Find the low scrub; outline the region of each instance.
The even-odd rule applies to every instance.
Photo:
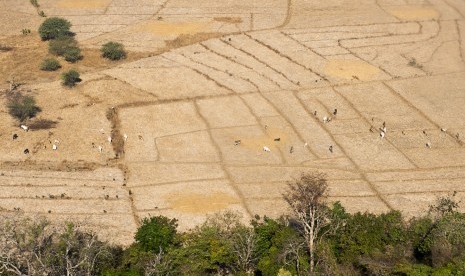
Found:
[[[82,59],[81,50],[77,47],[72,47],[67,49],[63,55],[64,59],[69,62],[73,63],[81,59]]]
[[[55,71],[62,67],[61,66],[58,60],[54,58],[46,58],[48,59],[44,59],[41,65],[40,69],[44,71]]]
[[[77,42],[73,37],[64,36],[50,41],[49,44],[49,53],[60,56],[64,55],[68,49],[77,47],[78,46]]]
[[[62,84],[65,86],[70,87],[74,87],[77,83],[81,81],[80,76],[80,75],[76,70],[72,69],[62,74]]]
[[[125,58],[126,57],[126,53],[124,49],[124,47],[121,43],[113,42],[109,42],[105,44],[101,47],[102,56],[105,58],[112,60],[120,60]]]

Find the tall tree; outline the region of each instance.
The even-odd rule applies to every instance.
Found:
[[[300,178],[292,182],[288,182],[288,190],[282,195],[291,208],[294,214],[297,223],[306,243],[310,258],[310,263],[309,268],[311,273],[314,273],[316,261],[315,253],[319,239],[331,230],[331,212],[325,201],[326,197],[326,192],[328,187],[325,175],[320,173],[313,173],[309,174],[302,174]]]

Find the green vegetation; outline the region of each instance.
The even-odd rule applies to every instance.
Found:
[[[21,31],[23,35],[26,35],[31,34],[31,30],[29,29],[22,29],[22,31]]]
[[[62,67],[61,66],[58,60],[54,58],[48,58],[44,59],[41,65],[40,69],[46,71],[55,71]]]
[[[67,36],[63,36],[49,41],[49,53],[60,56],[64,55],[68,49],[77,47],[77,42],[74,38],[74,37]]]
[[[177,231],[177,220],[159,216],[144,219],[136,234],[134,243],[126,249],[111,246],[107,243],[98,240],[94,234],[80,231],[71,224],[54,228],[46,221],[35,222],[19,219],[16,215],[10,219],[0,219],[0,274],[14,273],[14,268],[19,268],[23,274],[68,275],[72,265],[74,275],[103,275],[107,276],[140,275],[346,275],[465,275],[465,214],[457,211],[458,205],[453,196],[439,199],[424,216],[406,221],[398,211],[377,215],[368,213],[348,214],[339,203],[324,206],[326,195],[326,181],[322,174],[310,174],[290,183],[284,196],[294,214],[276,219],[256,216],[249,225],[244,225],[237,214],[227,212],[210,217],[205,223],[183,233]],[[16,236],[27,242],[11,242]],[[74,252],[69,255],[63,252]]]
[[[48,40],[57,38],[63,36],[70,36],[71,34],[70,30],[71,24],[68,20],[61,18],[56,17],[52,17],[47,19],[43,22],[39,28],[39,33],[42,40]]]
[[[8,106],[9,114],[17,119],[21,122],[25,121],[27,119],[35,117],[36,114],[42,110],[36,105],[35,99],[31,96],[24,96],[18,93],[10,98],[8,102]]]
[[[77,47],[71,47],[66,49],[64,54],[63,55],[64,59],[69,62],[73,63],[81,59],[82,59],[81,50]]]
[[[101,47],[102,56],[105,58],[112,60],[118,60],[123,59],[126,57],[126,53],[124,49],[124,47],[121,43],[113,42],[109,42],[105,44]]]
[[[80,76],[80,75],[76,70],[72,69],[62,74],[62,84],[65,86],[70,87],[74,87],[76,84],[77,83],[81,81]]]

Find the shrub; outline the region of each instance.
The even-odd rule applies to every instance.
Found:
[[[68,49],[70,48],[77,47],[77,42],[73,37],[63,36],[50,41],[49,44],[49,53],[60,56],[63,56]]]
[[[123,59],[126,57],[126,53],[124,49],[124,47],[121,43],[113,42],[109,42],[105,44],[101,47],[102,56],[105,58],[112,60],[118,60]]]
[[[81,81],[80,76],[80,74],[75,70],[72,69],[62,74],[62,84],[69,87],[72,87],[76,85],[76,83]]]
[[[36,104],[35,99],[31,96],[23,96],[19,94],[15,98],[11,99],[8,105],[9,114],[17,119],[21,122],[22,122],[27,119],[30,118],[34,117],[37,113],[41,111],[41,110]]]
[[[66,61],[74,63],[82,58],[81,51],[78,47],[69,47],[71,48],[67,48],[63,56]]]
[[[39,28],[39,33],[42,40],[48,40],[57,38],[61,36],[68,36],[72,34],[70,31],[71,24],[68,20],[61,18],[56,17],[52,17],[47,19],[43,22]]]
[[[40,69],[44,71],[53,71],[57,70],[62,67],[61,66],[58,60],[54,58],[46,58],[48,59],[44,59],[41,65]]]
[[[30,0],[30,2],[34,7],[38,8],[39,6],[38,0]]]

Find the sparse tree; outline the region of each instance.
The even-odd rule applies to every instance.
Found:
[[[302,235],[305,240],[306,246],[310,257],[309,264],[309,269],[312,274],[315,270],[316,256],[315,256],[317,245],[320,239],[332,229],[336,225],[331,225],[331,212],[325,201],[327,188],[328,187],[326,179],[324,175],[320,173],[314,173],[310,174],[302,174],[300,178],[292,182],[288,182],[288,190],[283,194],[284,200],[288,203],[292,210]]]

